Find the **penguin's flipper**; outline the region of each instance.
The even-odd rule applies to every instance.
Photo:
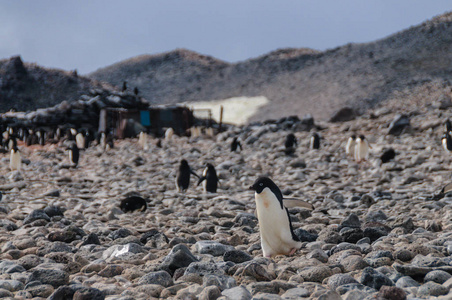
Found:
[[[200,176],[196,174],[193,170],[189,170],[191,171],[189,172],[195,176],[200,179]]]
[[[199,179],[199,180],[197,184],[198,187],[202,182],[203,181],[207,178],[205,176],[200,178]]]
[[[294,198],[283,198],[283,203],[286,208],[290,208],[299,207],[305,208],[310,210],[314,210],[314,206],[311,204],[307,202],[300,199]]]

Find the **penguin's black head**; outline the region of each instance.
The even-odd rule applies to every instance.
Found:
[[[365,136],[363,135],[359,135],[359,137],[361,140],[365,140]]]
[[[279,189],[276,185],[270,178],[266,177],[260,177],[248,188],[252,190],[259,194],[267,187],[273,190],[275,188]]]
[[[14,145],[11,150],[15,152],[15,153],[19,152],[19,150],[17,146],[18,145]]]
[[[183,167],[188,167],[188,162],[184,159],[183,158],[180,162],[180,166]]]
[[[214,166],[212,164],[208,163],[207,162],[206,167],[208,170],[215,170]]]
[[[319,137],[318,133],[314,132],[312,133],[312,137],[316,138],[320,138]]]
[[[356,135],[351,135],[351,139],[354,140],[356,139]]]

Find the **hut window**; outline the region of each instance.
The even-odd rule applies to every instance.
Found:
[[[146,126],[151,126],[150,112],[148,111],[140,111],[140,119],[141,125]]]
[[[172,112],[171,110],[161,110],[160,113],[160,119],[165,122],[169,122],[173,121],[173,117]]]

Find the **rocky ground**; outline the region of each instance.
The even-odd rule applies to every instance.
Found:
[[[452,197],[432,201],[431,196],[451,180],[451,156],[439,145],[444,121],[452,112],[439,109],[452,105],[446,101],[422,107],[404,105],[404,109],[410,118],[411,128],[399,136],[387,135],[389,123],[394,119],[397,102],[346,123],[318,123],[322,137],[320,150],[308,150],[309,131],[296,131],[299,145],[294,157],[284,155],[282,147],[285,137],[290,131],[287,122],[233,128],[212,138],[195,138],[176,137],[170,141],[163,141],[163,148],[156,148],[152,139],[149,150],[142,150],[135,139],[117,141],[114,149],[105,153],[95,146],[82,152],[79,167],[67,170],[67,154],[57,145],[21,147],[25,163],[21,172],[9,172],[9,156],[4,154],[0,161],[0,188],[3,192],[0,208],[0,298],[33,299],[143,299],[162,298],[195,299],[372,299],[378,297],[388,299],[426,299],[431,298],[448,299],[452,298],[452,220],[450,212]],[[259,175],[269,175],[287,196],[304,199],[315,206],[314,212],[295,207],[290,209],[294,227],[304,242],[301,250],[291,257],[279,256],[270,259],[262,258],[253,192],[247,189]],[[177,193],[173,183],[180,158],[185,158],[197,173],[201,173],[206,162],[214,163],[219,174],[221,186],[217,194],[205,194],[193,182],[185,194]],[[344,148],[347,138],[353,133],[365,134],[372,146],[370,161],[358,164],[346,156]],[[117,205],[129,192],[137,192],[149,200],[146,212],[123,213]],[[394,161],[381,165],[378,159],[383,147],[393,147],[398,154]],[[239,134],[244,148],[241,153],[230,153],[227,139]]]

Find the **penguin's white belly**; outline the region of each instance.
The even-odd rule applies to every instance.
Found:
[[[354,156],[355,142],[354,140],[350,138],[347,143],[346,148],[346,154],[351,155],[353,158]]]
[[[294,241],[291,234],[289,221],[287,213],[285,209],[281,209],[281,206],[278,200],[270,190],[266,189],[259,194],[256,194],[256,207],[260,229],[261,243],[264,257],[270,257],[278,254],[282,254],[286,255],[290,253],[292,249],[301,247],[301,242]]]
[[[80,133],[79,132],[76,136],[76,144],[79,149],[83,149],[84,147],[84,136]]]
[[[73,151],[71,150],[69,150],[69,159],[70,163],[73,163]]]
[[[447,147],[447,139],[443,138],[445,139],[442,139],[442,144],[443,148],[447,151],[449,151],[449,149]]]
[[[21,156],[19,152],[11,152],[10,161],[10,166],[11,170],[15,170],[20,171],[21,165]]]
[[[369,148],[367,143],[365,142],[358,142],[357,144],[356,142],[355,153],[355,157],[357,161],[359,161],[367,159],[368,157]]]

